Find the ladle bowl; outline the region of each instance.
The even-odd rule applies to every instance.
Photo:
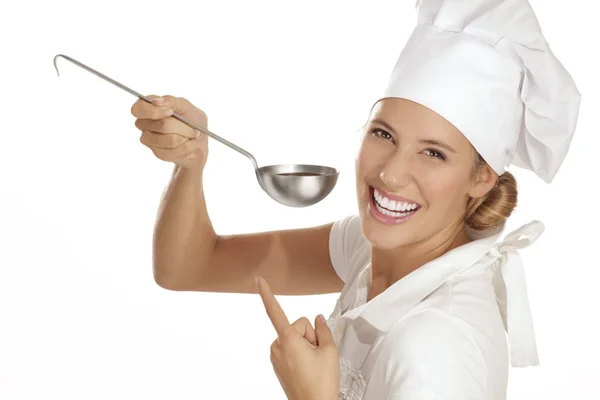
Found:
[[[315,204],[327,197],[337,183],[339,173],[336,169],[329,167],[315,165],[299,164],[285,164],[281,165],[273,165],[261,167],[257,170],[257,177],[264,191],[276,201],[284,205],[292,207],[303,207]]]
[[[190,121],[175,112],[171,117],[175,118],[196,130],[197,134],[203,133],[249,158],[254,167],[256,176],[260,186],[270,197],[281,204],[292,207],[304,207],[313,205],[324,199],[334,188],[338,180],[339,172],[334,168],[325,166],[302,164],[287,164],[264,166],[259,168],[255,158],[252,154],[201,126]],[[53,63],[58,75],[60,76],[56,62],[57,58],[61,57],[90,72],[135,96],[151,104],[153,100],[145,96],[93,69],[70,57],[59,53],[54,58]]]

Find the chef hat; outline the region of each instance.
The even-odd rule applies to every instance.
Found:
[[[422,104],[445,118],[461,131],[497,174],[502,174],[510,164],[533,171],[548,184],[553,180],[568,151],[577,122],[581,96],[572,78],[549,48],[533,10],[527,0],[419,0],[417,4],[418,22],[396,63],[382,98],[404,98]]]

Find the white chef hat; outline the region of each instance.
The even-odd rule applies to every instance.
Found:
[[[494,170],[501,175],[510,164],[533,171],[548,184],[553,180],[569,149],[577,122],[581,96],[572,78],[549,48],[533,10],[527,0],[417,0],[418,23],[401,53],[391,75],[383,97],[405,98],[424,105],[442,116],[459,129]]]

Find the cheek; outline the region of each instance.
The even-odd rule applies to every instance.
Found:
[[[465,181],[456,179],[456,174],[444,174],[439,172],[435,174],[428,174],[422,177],[420,181],[421,192],[426,200],[429,208],[435,210],[442,212],[446,212],[450,210],[456,210],[463,207],[463,201],[467,192],[467,185]]]
[[[356,162],[356,172],[358,178],[364,178],[373,174],[373,171],[379,168],[378,163],[382,158],[382,153],[368,143],[364,142],[363,143],[357,155]]]

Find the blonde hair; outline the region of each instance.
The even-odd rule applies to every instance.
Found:
[[[517,199],[518,195],[516,178],[509,172],[505,172],[499,176],[494,186],[488,193],[481,197],[477,198],[470,198],[467,204],[465,218],[466,225],[476,231],[481,231],[495,228],[503,224],[512,213],[517,204]],[[486,164],[481,155],[477,154],[474,169],[474,173],[479,168]]]

